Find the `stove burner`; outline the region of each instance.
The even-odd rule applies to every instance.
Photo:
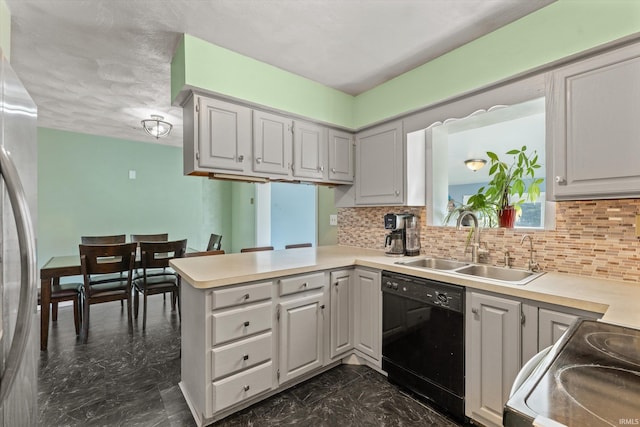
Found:
[[[636,335],[620,333],[606,332],[594,332],[586,335],[585,340],[590,346],[603,353],[615,359],[640,367],[640,337]]]
[[[565,392],[567,397],[589,414],[599,420],[602,424],[593,420],[587,424],[595,426],[619,426],[621,419],[637,419],[639,408],[639,403],[636,399],[640,392],[640,372],[622,368],[588,364],[566,366],[557,370],[555,374],[555,380],[559,389]],[[581,420],[584,415],[573,412],[568,419],[561,421],[573,425],[586,425],[588,418]],[[602,395],[607,396],[615,396],[615,398],[608,401],[606,405],[602,405],[600,400]],[[559,421],[568,414],[561,411],[553,418]]]

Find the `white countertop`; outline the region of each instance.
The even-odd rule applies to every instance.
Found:
[[[477,289],[542,302],[560,305],[604,314],[601,320],[640,329],[640,284],[549,272],[524,285],[511,285],[486,279],[404,266],[395,264],[400,259],[385,256],[382,251],[342,246],[322,246],[315,248],[306,248],[175,259],[170,264],[192,287],[206,289],[315,271],[356,266],[361,266],[403,273],[465,286],[470,289]]]

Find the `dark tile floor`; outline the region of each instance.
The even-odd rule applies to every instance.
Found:
[[[41,352],[39,376],[39,396],[40,426],[196,426],[177,384],[180,378],[180,330],[177,315],[171,312],[169,301],[165,304],[161,296],[153,296],[150,301],[146,333],[141,330],[141,318],[135,323],[132,336],[127,333],[126,311],[121,309],[118,302],[91,306],[91,326],[88,344],[82,345],[74,335],[71,307],[61,307],[58,321],[54,323],[50,332],[48,352]],[[458,425],[408,396],[387,381],[385,377],[366,367],[342,365],[304,383],[219,421],[216,426],[440,426]]]

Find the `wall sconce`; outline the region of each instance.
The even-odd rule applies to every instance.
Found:
[[[145,119],[141,121],[144,131],[148,134],[158,139],[163,137],[168,136],[172,129],[172,124],[166,121],[164,121],[164,117],[159,115],[151,115],[151,119]]]
[[[483,159],[469,159],[464,161],[464,163],[468,169],[469,169],[474,172],[475,172],[484,167],[487,161]]]

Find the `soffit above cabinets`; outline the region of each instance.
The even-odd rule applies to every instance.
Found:
[[[396,0],[390,1],[368,0],[176,0],[160,2],[153,0],[48,0],[6,0],[12,15],[12,63],[39,107],[39,126],[85,133],[151,142],[156,141],[143,133],[139,122],[151,114],[161,114],[175,126],[172,134],[158,143],[180,146],[182,142],[182,111],[170,105],[170,61],[181,34],[187,33],[212,43],[351,94],[356,94],[368,89],[547,5],[554,0]]]

